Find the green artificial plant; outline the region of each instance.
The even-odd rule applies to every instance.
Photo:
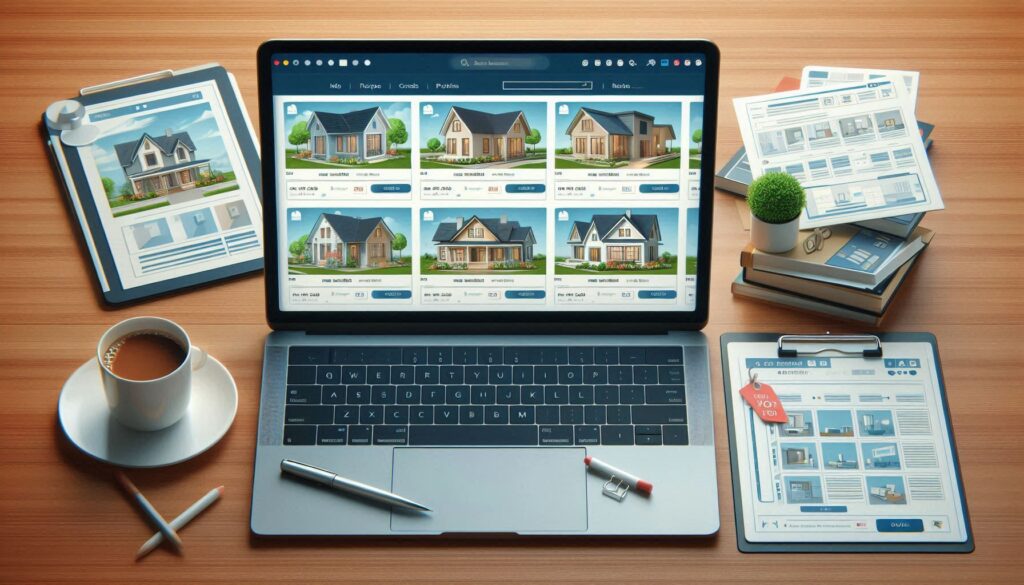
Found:
[[[752,214],[763,222],[775,224],[787,223],[797,218],[801,213],[805,205],[806,199],[805,193],[799,182],[791,175],[781,172],[768,172],[753,181],[748,188],[748,204]]]

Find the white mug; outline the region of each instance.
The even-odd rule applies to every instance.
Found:
[[[181,326],[167,319],[149,316],[129,318],[113,326],[102,335],[97,346],[97,355],[107,402],[114,417],[123,425],[136,430],[145,431],[161,430],[174,424],[182,418],[187,410],[191,395],[192,372],[204,366],[208,358],[204,351],[192,345],[189,336]],[[187,351],[182,364],[169,374],[159,378],[143,381],[126,379],[115,374],[107,366],[104,358],[107,351],[118,340],[128,335],[141,332],[156,332],[171,338]]]

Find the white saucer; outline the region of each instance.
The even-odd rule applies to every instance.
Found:
[[[91,359],[76,370],[65,383],[59,399],[58,410],[60,423],[67,438],[77,447],[92,457],[118,466],[142,468],[167,466],[188,460],[204,452],[218,442],[231,426],[236,413],[238,399],[236,385],[229,371],[216,359],[210,356],[203,367],[193,372],[191,400],[188,410],[182,419],[170,427],[159,431],[136,431],[123,426],[113,418],[106,401],[97,360]]]

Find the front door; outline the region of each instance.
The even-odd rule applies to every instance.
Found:
[[[316,136],[314,142],[314,154],[318,156],[325,156],[325,145],[326,141],[324,136]]]
[[[504,142],[504,138],[500,137],[495,139],[495,155],[498,159],[503,158]]]
[[[584,250],[582,246],[574,246],[574,259],[579,260],[584,260]]]
[[[651,140],[641,140],[640,143],[641,158],[645,158],[649,157],[653,155],[651,147]]]
[[[509,158],[522,158],[524,153],[523,147],[524,143],[522,138],[509,138],[508,147],[508,152]]]
[[[370,134],[366,136],[366,157],[380,156],[383,152],[382,147],[382,138],[381,134]]]
[[[600,248],[591,248],[589,251],[589,260],[592,262],[600,262]]]
[[[348,261],[353,262],[354,260],[356,266],[361,266],[360,257],[360,250],[358,244],[349,244],[348,249]]]

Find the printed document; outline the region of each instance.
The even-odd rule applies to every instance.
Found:
[[[805,89],[865,82],[886,78],[903,80],[914,109],[916,109],[920,73],[915,71],[907,71],[820,66],[808,65],[803,70],[801,78],[800,87]]]

